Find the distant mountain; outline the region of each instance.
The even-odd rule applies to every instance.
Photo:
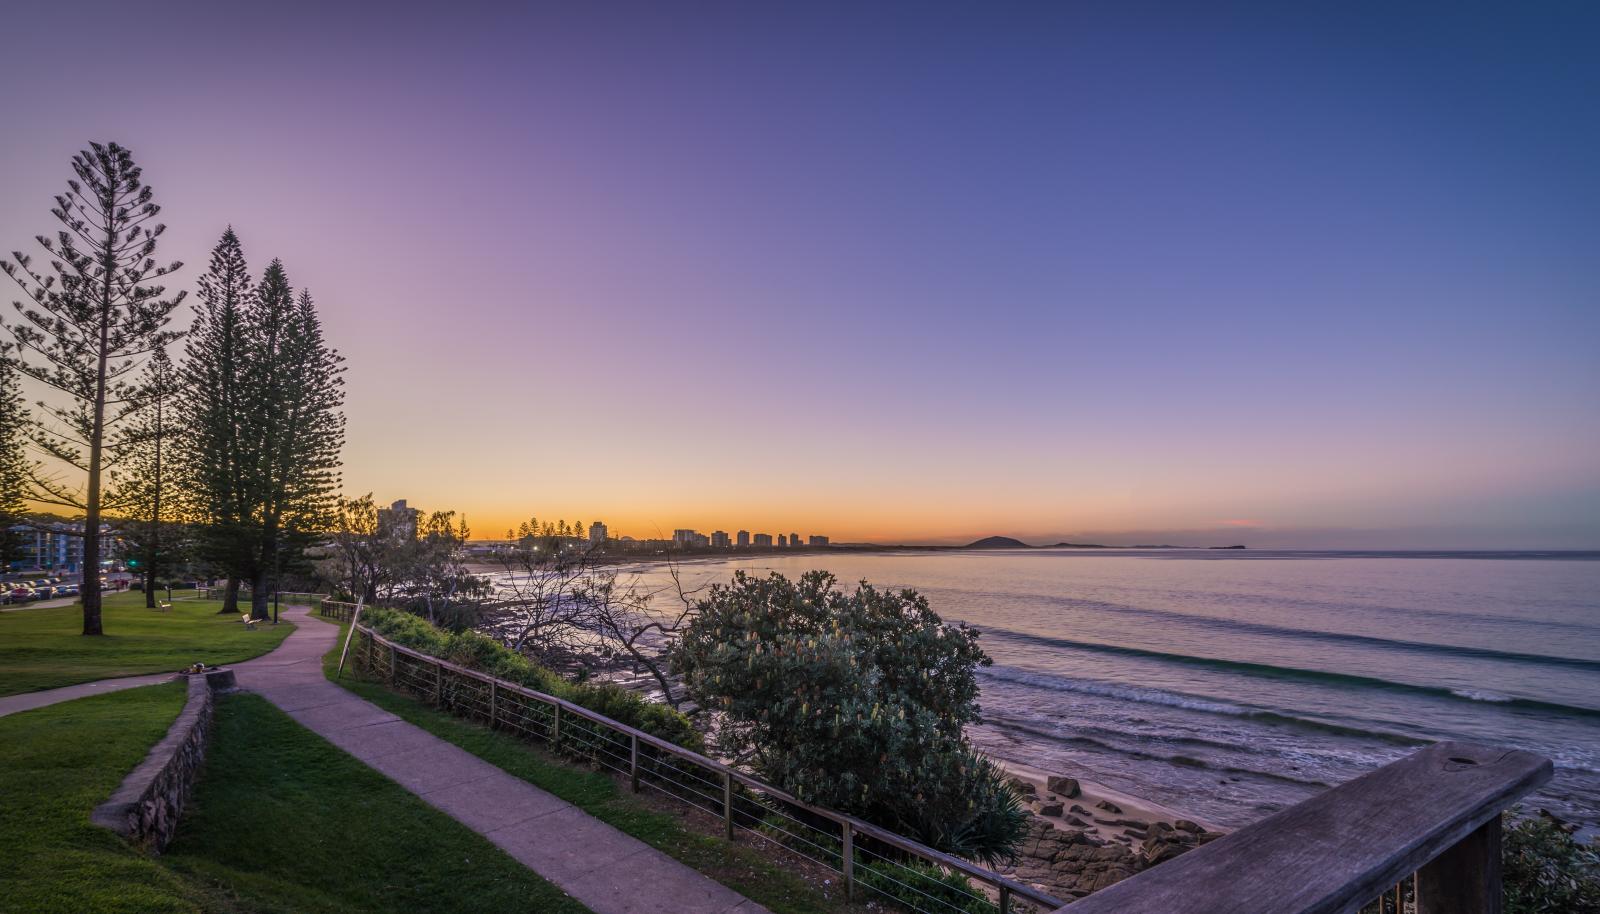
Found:
[[[1014,538],[1001,536],[991,536],[970,543],[960,548],[971,549],[1003,549],[1034,548]]]
[[[1044,548],[1073,548],[1096,549],[1115,548],[1100,544],[1088,544],[1065,542],[1058,542]]]

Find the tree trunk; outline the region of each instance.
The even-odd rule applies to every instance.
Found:
[[[251,606],[251,614],[253,619],[260,620],[266,620],[270,618],[269,602],[269,593],[270,587],[266,571],[258,571],[252,583]]]
[[[80,592],[83,605],[83,635],[102,635],[101,590],[99,568],[100,541],[98,520],[85,520],[84,543]],[[97,490],[92,499],[98,501]]]
[[[276,518],[269,516],[264,526],[258,565],[254,578],[252,594],[252,617],[261,621],[270,618],[268,607],[271,587],[276,586],[276,571],[278,564],[279,533]],[[273,577],[269,580],[269,568]]]
[[[144,582],[146,608],[153,609],[157,607],[155,591],[157,563],[160,552],[161,496],[162,492],[162,436],[164,428],[164,418],[161,400],[157,399],[155,404],[156,410],[156,428],[154,440],[154,482],[152,516],[147,542]]]
[[[218,614],[239,614],[238,597],[241,582],[238,577],[230,576],[226,582],[223,606]]]

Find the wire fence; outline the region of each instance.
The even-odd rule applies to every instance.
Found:
[[[848,815],[808,804],[743,772],[565,700],[435,658],[390,641],[361,625],[351,651],[355,669],[455,714],[513,734],[626,779],[634,792],[652,790],[722,821],[724,837],[766,842],[841,876],[848,899],[891,902],[921,914],[1017,914],[1055,910],[1065,903],[1039,890]],[[325,618],[350,622],[356,605],[322,598],[316,608]]]

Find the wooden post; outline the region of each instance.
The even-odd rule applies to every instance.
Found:
[[[725,837],[731,841],[734,835],[732,778],[730,773],[724,772],[724,803]]]
[[[351,640],[356,631],[357,625],[362,607],[362,603],[358,601],[341,653],[335,677],[336,681],[340,677],[346,661],[346,657],[349,651]]]
[[[1416,914],[1501,914],[1503,907],[1501,860],[1502,819],[1498,815],[1421,868],[1416,876]]]
[[[498,680],[491,680],[490,707],[490,726],[492,730],[497,722],[498,688]]]
[[[394,644],[391,642],[389,646],[389,664],[387,678],[387,683],[392,686],[395,677],[396,667],[396,652]]]
[[[633,793],[638,793],[640,788],[639,777],[639,745],[638,734],[631,734],[631,748],[630,775],[631,789]]]
[[[854,885],[853,830],[850,824],[847,820],[842,825],[842,864],[841,868],[847,901],[854,901],[855,897]]]
[[[999,914],[1010,914],[1011,908],[1011,891],[1008,886],[1002,885],[999,888]]]
[[[442,665],[436,662],[434,665],[435,669],[435,680],[434,699],[436,707],[442,707]]]
[[[554,704],[554,721],[551,742],[553,746],[558,745],[560,738],[561,710],[561,704]]]

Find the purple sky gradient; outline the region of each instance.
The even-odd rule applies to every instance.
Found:
[[[461,4],[438,7],[146,5],[117,32],[96,31],[94,5],[29,4],[11,12],[0,74],[10,89],[0,150],[0,247],[11,251],[45,230],[71,154],[93,138],[130,145],[167,210],[164,255],[189,262],[178,282],[189,287],[220,231],[234,224],[257,271],[275,256],[319,298],[332,340],[351,360],[346,490],[464,510],[483,537],[527,516],[603,519],[637,537],[685,526],[917,541],[1006,533],[1037,539],[1133,534],[1258,545],[1600,547],[1600,64],[1600,8],[1573,2],[1469,11],[1455,6],[1138,4]]]

